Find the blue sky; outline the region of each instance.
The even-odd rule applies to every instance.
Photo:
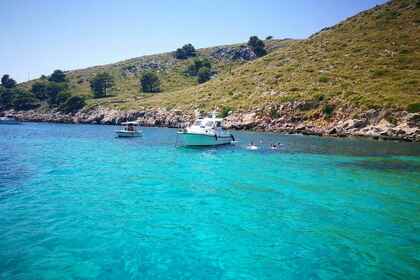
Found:
[[[358,12],[386,2],[382,0],[300,0],[291,1],[273,0],[250,1],[228,0],[197,1],[156,0],[152,1],[134,0],[107,1],[103,0],[80,0],[64,1],[46,0],[42,1],[24,0],[0,0],[0,39],[0,75],[7,73],[20,82],[38,77],[42,74],[48,75],[55,69],[68,70],[109,63],[142,55],[170,51],[190,42],[197,48],[232,43],[245,42],[252,35],[257,35],[262,38],[271,35],[277,38],[305,38],[324,27],[333,25]]]

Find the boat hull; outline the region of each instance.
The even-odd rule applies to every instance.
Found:
[[[180,139],[180,143],[178,144],[185,146],[210,146],[223,145],[230,144],[233,140],[233,136],[231,135],[221,136],[217,137],[214,135],[197,134],[184,132],[178,132],[178,135]]]
[[[0,120],[0,124],[11,125],[16,125],[21,124],[21,123],[15,120],[11,119],[12,120]]]
[[[138,137],[142,136],[142,133],[138,131],[130,131],[118,130],[120,131],[116,131],[117,136],[120,137]]]

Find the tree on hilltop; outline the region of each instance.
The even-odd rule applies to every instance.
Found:
[[[16,81],[14,79],[10,78],[11,77],[7,74],[3,75],[1,79],[1,83],[4,88],[9,88],[7,89],[14,88],[16,85]]]
[[[191,44],[185,44],[182,48],[178,48],[175,52],[175,58],[180,59],[186,59],[190,57],[196,56],[196,51],[193,45]]]
[[[66,77],[65,73],[61,70],[55,70],[51,75],[48,80],[51,82],[62,83],[60,82],[65,82]]]
[[[257,57],[261,57],[267,54],[267,52],[265,49],[265,45],[263,41],[256,36],[251,36],[247,44],[253,51]]]

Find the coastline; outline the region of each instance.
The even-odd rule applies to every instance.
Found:
[[[383,110],[370,110],[363,112],[349,114],[351,110],[337,112],[330,119],[320,118],[306,118],[294,110],[303,104],[290,103],[277,108],[279,112],[278,117],[270,117],[267,113],[267,108],[245,112],[235,112],[225,118],[225,128],[233,130],[250,130],[255,131],[324,136],[337,137],[366,137],[375,139],[420,142],[420,113],[396,112],[391,112]],[[195,116],[194,112],[183,111],[174,109],[172,110],[158,109],[139,111],[132,110],[128,111],[123,111],[101,107],[97,107],[89,109],[84,109],[76,113],[67,114],[56,111],[43,112],[35,110],[23,111],[17,111],[11,110],[0,112],[0,115],[9,115],[20,121],[85,124],[117,125],[125,121],[137,121],[141,126],[154,127],[182,128],[194,121]]]

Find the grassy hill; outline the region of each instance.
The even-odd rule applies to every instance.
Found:
[[[325,29],[304,40],[270,40],[265,42],[269,51],[268,55],[258,59],[249,61],[232,59],[229,52],[240,49],[241,45],[223,46],[199,50],[199,55],[210,59],[217,74],[212,80],[198,85],[195,79],[184,74],[185,69],[192,59],[184,60],[175,59],[171,53],[145,56],[107,65],[67,72],[72,93],[91,97],[89,81],[96,73],[104,71],[111,73],[117,81],[110,97],[96,99],[88,98],[88,106],[100,105],[125,110],[130,109],[159,108],[200,109],[207,110],[225,106],[241,111],[279,104],[289,101],[316,101],[316,106],[308,110],[308,114],[314,113],[328,106],[365,110],[371,108],[385,108],[397,111],[409,109],[412,111],[419,110],[420,104],[420,0],[394,0],[354,16],[330,28]],[[157,73],[161,80],[162,93],[148,94],[140,93],[138,85],[139,77],[144,70],[151,70]]]
[[[173,52],[144,56],[106,65],[92,67],[84,69],[70,71],[66,72],[67,80],[69,81],[70,91],[73,95],[81,95],[87,97],[87,102],[88,106],[94,106],[101,105],[106,107],[117,108],[123,110],[140,108],[144,106],[145,101],[154,95],[162,96],[166,93],[174,92],[197,86],[197,79],[186,74],[185,70],[192,63],[194,58],[184,59],[175,59]],[[240,50],[247,50],[246,42],[243,44],[227,45],[201,49],[197,49],[197,58],[208,58],[212,64],[212,68],[215,73],[214,77],[221,76],[247,62],[246,56],[231,57]],[[114,78],[115,84],[109,96],[104,98],[93,99],[89,81],[99,72],[106,72],[111,74]],[[158,75],[161,83],[161,93],[141,93],[139,87],[139,79],[144,71],[153,71]],[[277,49],[288,46],[293,40],[265,40],[267,52],[271,52]],[[28,89],[37,79],[24,84]]]
[[[291,42],[288,47],[277,50],[260,59],[245,64],[207,83],[174,92],[156,95],[143,102],[151,107],[157,105],[184,107],[198,106],[202,108],[210,108],[216,106],[227,106],[237,109],[249,109],[268,104],[297,100],[318,100],[338,106],[357,107],[361,109],[376,108],[386,108],[397,110],[404,110],[411,105],[420,103],[420,2],[412,0],[396,0],[356,15],[333,27],[324,30],[303,41]]]

